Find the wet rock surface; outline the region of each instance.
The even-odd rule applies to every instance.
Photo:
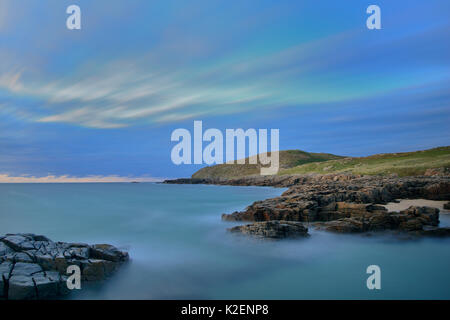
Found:
[[[237,226],[229,229],[228,230],[233,233],[239,233],[241,234],[264,238],[278,239],[287,238],[291,238],[308,237],[308,228],[304,226],[302,222],[282,221],[266,221],[264,222],[258,222],[251,224],[241,226]]]
[[[25,299],[45,299],[62,297],[71,292],[67,288],[67,267],[71,265],[79,265],[81,272],[81,281],[98,281],[103,280],[112,275],[122,263],[128,261],[128,254],[110,245],[90,245],[82,243],[74,243],[54,242],[44,236],[31,234],[8,234],[0,237],[0,299],[20,300]]]

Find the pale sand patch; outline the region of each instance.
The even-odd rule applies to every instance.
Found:
[[[404,210],[410,207],[411,206],[425,206],[437,208],[443,213],[450,213],[450,211],[448,210],[443,209],[443,205],[449,201],[440,201],[421,199],[407,199],[401,200],[399,199],[400,203],[394,203],[392,202],[382,206],[386,207],[389,211],[399,211]]]

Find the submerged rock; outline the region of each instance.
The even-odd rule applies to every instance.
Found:
[[[308,235],[308,228],[299,222],[283,221],[267,221],[263,222],[258,222],[251,224],[241,226],[237,226],[229,229],[228,230],[233,233],[239,233],[258,237],[275,239],[307,237]]]
[[[20,300],[25,299],[35,299],[56,298],[66,295],[71,291],[67,289],[67,266],[76,265],[80,267],[82,281],[98,281],[103,280],[112,275],[120,265],[129,259],[128,254],[119,250],[113,246],[104,244],[91,246],[87,244],[75,243],[54,242],[43,236],[31,234],[8,234],[0,238],[0,299]]]

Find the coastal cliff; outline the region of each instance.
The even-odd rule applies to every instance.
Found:
[[[450,228],[439,228],[439,209],[427,207],[414,207],[398,212],[390,212],[381,205],[404,199],[450,200],[450,147],[443,147],[415,152],[377,155],[364,158],[349,158],[320,161],[312,160],[308,163],[293,167],[282,172],[302,172],[309,168],[320,168],[316,171],[303,174],[282,174],[271,176],[249,175],[235,177],[195,174],[189,179],[168,180],[163,183],[180,184],[208,184],[242,186],[267,186],[289,188],[280,197],[254,202],[243,211],[223,214],[222,221],[239,221],[260,222],[277,221],[307,223],[318,229],[335,232],[346,233],[391,230],[430,236],[450,236]],[[283,232],[279,233],[280,224],[251,225],[231,229],[230,231],[256,235],[271,234],[277,238],[284,234],[288,235],[297,229],[298,225],[283,223]],[[342,172],[323,174],[323,170],[336,171],[345,170]],[[351,173],[358,170],[376,174],[361,174]],[[202,172],[215,172],[214,166]],[[450,202],[443,207],[450,208]],[[435,167],[443,163],[444,167]],[[407,173],[415,173],[412,175],[403,175]],[[276,229],[267,231],[271,227]],[[381,169],[385,170],[380,174]]]

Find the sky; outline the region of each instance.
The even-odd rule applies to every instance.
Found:
[[[173,165],[170,155],[175,143],[170,141],[171,133],[178,128],[193,130],[193,120],[202,120],[204,128],[280,129],[280,150],[292,149],[352,156],[363,156],[378,153],[410,151],[450,145],[450,2],[446,0],[415,1],[351,0],[288,1],[284,0],[215,1],[205,0],[182,1],[24,0],[0,0],[0,182],[105,181],[148,180],[189,176],[203,165]],[[381,9],[381,30],[370,30],[366,27],[367,7],[376,3]],[[66,8],[74,3],[81,8],[81,30],[68,30]]]

